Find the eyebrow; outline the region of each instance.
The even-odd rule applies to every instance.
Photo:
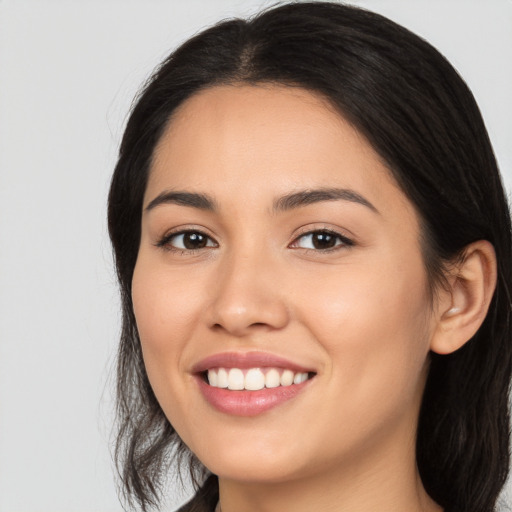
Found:
[[[301,207],[320,202],[329,201],[343,200],[356,203],[364,206],[376,213],[379,213],[376,207],[369,201],[361,195],[353,190],[340,188],[321,188],[316,189],[300,191],[285,195],[277,199],[274,203],[273,208],[274,212],[285,211]]]
[[[214,211],[217,209],[215,200],[207,195],[207,194],[178,191],[164,191],[155,198],[146,206],[145,211],[149,211],[162,204],[173,204],[195,208],[208,211]]]
[[[369,201],[361,195],[353,190],[340,188],[321,188],[294,192],[280,197],[273,202],[273,212],[280,212],[286,211],[320,202],[329,201],[343,200],[360,204],[368,208],[374,212],[379,213],[376,207]],[[162,204],[174,204],[213,212],[217,210],[217,205],[215,200],[206,194],[180,191],[164,191],[155,198],[146,206],[145,211],[149,211]]]

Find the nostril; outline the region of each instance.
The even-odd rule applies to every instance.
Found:
[[[261,322],[257,322],[252,324],[251,323],[250,327],[263,327],[267,325],[267,324]]]
[[[273,330],[273,325],[263,322],[255,322],[247,325],[238,326],[234,324],[228,324],[224,325],[221,323],[215,323],[210,326],[213,331],[226,331],[231,332],[238,335],[241,335],[247,332],[247,330]]]

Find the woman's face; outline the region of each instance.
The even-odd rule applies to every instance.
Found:
[[[133,279],[133,302],[148,376],[161,407],[185,443],[209,469],[223,478],[248,481],[283,481],[336,471],[375,469],[413,455],[417,417],[425,379],[430,339],[435,328],[421,251],[418,219],[413,207],[365,139],[318,96],[295,87],[245,86],[218,86],[196,94],[182,105],[156,148],[144,202],[141,243]]]

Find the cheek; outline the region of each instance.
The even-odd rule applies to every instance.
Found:
[[[420,266],[419,281],[410,281],[415,272],[405,274],[369,272],[367,266],[361,274],[353,266],[350,272],[340,272],[338,278],[317,279],[315,288],[301,295],[300,309],[302,322],[321,346],[329,363],[325,376],[330,384],[322,398],[321,407],[327,408],[331,430],[324,435],[332,435],[331,449],[341,445],[340,450],[361,448],[369,440],[381,439],[401,425],[406,425],[405,435],[413,437],[427,370],[429,329],[428,324],[429,301],[425,286],[421,286],[423,270]],[[310,430],[325,432],[325,417],[320,414],[310,419]],[[340,427],[344,433],[342,440],[338,434]]]
[[[137,325],[142,344],[150,346],[153,351],[167,351],[173,347],[178,347],[180,342],[194,325],[197,315],[200,310],[201,292],[201,279],[192,278],[186,273],[173,271],[151,258],[145,258],[143,253],[137,261],[132,282],[132,297]]]
[[[430,305],[426,280],[421,260],[413,264],[409,262],[406,268],[395,265],[382,265],[341,268],[327,276],[316,276],[314,288],[310,287],[300,295],[301,301],[299,308],[303,322],[322,346],[330,361],[332,376],[340,381],[340,389],[346,389],[350,395],[361,400],[381,395],[416,391],[422,381],[423,371],[429,350],[430,329],[429,322]]]
[[[308,281],[299,282],[301,273],[295,274],[296,286],[292,293],[300,302],[299,307],[302,314],[307,317],[312,328],[328,331],[332,331],[344,340],[353,335],[357,337],[358,343],[362,341],[358,333],[362,331],[382,330],[381,336],[388,331],[393,331],[397,334],[409,328],[426,330],[428,322],[429,302],[427,282],[421,260],[407,263],[406,268],[393,262],[380,261],[322,269],[313,274],[303,274]],[[378,339],[365,339],[366,344]]]
[[[187,348],[187,343],[197,322],[197,316],[201,309],[199,302],[202,293],[183,278],[142,255],[136,263],[132,284],[132,298],[137,327],[141,343],[145,367],[152,387],[160,403],[179,402],[182,381],[179,377],[183,370],[183,361]],[[173,389],[177,393],[170,393]]]

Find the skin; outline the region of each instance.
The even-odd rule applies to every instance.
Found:
[[[173,118],[156,149],[145,196],[140,248],[133,278],[133,302],[147,373],[159,403],[184,442],[212,472],[219,475],[222,512],[295,510],[410,512],[440,510],[423,489],[415,463],[415,436],[419,408],[428,368],[428,355],[434,343],[438,351],[452,352],[468,338],[461,334],[461,313],[467,313],[466,289],[457,279],[450,281],[460,301],[454,311],[453,292],[441,291],[432,305],[419,240],[419,222],[414,208],[366,140],[321,98],[298,88],[238,85],[214,87],[198,93],[184,103]],[[300,395],[253,418],[219,413],[201,396],[192,367],[205,357],[222,352],[249,352],[257,350],[274,354],[314,370],[316,375]],[[280,211],[273,210],[275,199],[297,191],[328,188],[351,189],[374,207],[345,199],[327,200]],[[170,190],[206,194],[216,202],[216,211],[165,202],[147,210],[153,199]],[[332,250],[314,249],[306,233],[327,229],[351,240],[351,245],[338,238]],[[200,231],[208,236],[209,245],[194,251],[183,249],[181,237],[167,235],[185,230]],[[481,254],[491,254],[483,244],[474,250],[474,275],[493,267]]]

